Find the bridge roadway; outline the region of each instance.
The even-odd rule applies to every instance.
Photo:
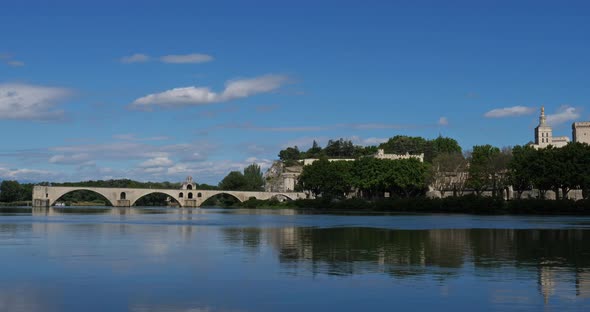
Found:
[[[245,201],[251,198],[262,200],[266,200],[274,198],[284,198],[292,200],[308,198],[305,193],[297,192],[259,192],[237,191],[213,190],[171,189],[151,189],[129,188],[80,187],[35,186],[33,190],[33,207],[49,207],[55,205],[56,201],[64,195],[73,191],[84,190],[95,192],[103,196],[115,207],[131,207],[141,198],[149,194],[158,193],[164,194],[177,201],[181,207],[200,207],[207,199],[220,194],[227,194],[233,196],[241,202]]]

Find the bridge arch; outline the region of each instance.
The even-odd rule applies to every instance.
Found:
[[[181,207],[183,206],[180,199],[176,196],[170,192],[163,191],[157,190],[153,190],[155,191],[149,191],[142,194],[130,202],[130,206],[134,206],[140,199],[145,197],[146,196],[154,194],[161,194],[165,195],[169,197],[173,200]],[[178,194],[179,195],[183,193]],[[178,196],[181,197],[183,196]]]
[[[234,198],[240,202],[241,202],[245,201],[238,195],[237,195],[230,191],[220,191],[216,192],[206,192],[200,193],[202,196],[200,201],[201,205],[210,199],[217,196],[224,195],[228,195]]]
[[[271,198],[271,199],[275,199],[279,200],[281,199],[285,199],[289,201],[293,201],[294,199],[290,196],[286,194],[282,193],[277,193],[279,194],[274,194]]]
[[[76,192],[79,191],[89,191],[97,194],[100,195],[106,199],[111,206],[116,206],[116,199],[110,197],[111,194],[102,192],[102,190],[93,189],[93,188],[76,187],[76,188],[69,189],[58,193],[51,197],[53,197],[54,198],[49,198],[50,202],[49,201],[49,206],[54,206],[57,201],[64,196],[70,193]],[[48,198],[50,194],[46,193],[46,198]]]

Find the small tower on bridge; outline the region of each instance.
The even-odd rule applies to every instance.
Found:
[[[193,180],[192,176],[187,176],[187,177],[184,183],[182,184],[181,189],[184,190],[195,190],[196,188],[196,183],[193,182]]]

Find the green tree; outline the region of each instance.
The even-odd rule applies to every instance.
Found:
[[[248,181],[241,172],[237,171],[231,171],[219,184],[219,189],[223,190],[227,190],[242,191],[247,189],[248,185]]]
[[[554,182],[553,177],[555,173],[556,168],[553,166],[555,165],[554,158],[553,147],[547,147],[549,148],[540,149],[535,152],[535,156],[534,160],[530,165],[530,170],[534,173],[531,177],[533,186],[539,190],[539,198],[545,198],[548,190],[554,189]]]
[[[491,161],[491,173],[492,196],[499,196],[504,193],[499,193],[500,190],[507,190],[508,186],[510,185],[509,172],[508,170],[509,164],[512,158],[512,147],[504,147],[500,152],[493,155]]]
[[[442,153],[437,155],[432,161],[432,166],[430,167],[431,173],[429,176],[431,180],[430,185],[440,193],[442,197],[444,191],[449,190],[453,190],[453,197],[463,193],[465,186],[467,174],[466,174],[468,166],[466,160],[462,154],[457,152],[451,152],[449,153]]]
[[[23,200],[23,189],[18,181],[4,180],[0,185],[0,202],[11,202]]]
[[[427,184],[429,173],[428,165],[414,158],[409,159],[393,160],[382,160],[384,169],[384,178],[383,180],[385,188],[391,192],[406,197],[410,197],[422,194],[427,188]]]
[[[361,197],[370,199],[376,197],[385,191],[384,178],[384,164],[383,160],[368,157],[364,157],[354,162],[351,169],[352,186],[358,189]]]
[[[560,189],[562,198],[566,200],[570,190],[577,188],[583,189],[588,187],[586,182],[590,173],[590,148],[585,144],[572,142],[561,148],[557,149],[553,149],[555,159],[555,163],[552,167],[555,171],[553,175],[555,184],[554,187]]]
[[[321,158],[317,161],[316,161],[310,165],[304,167],[298,181],[302,189],[311,191],[316,197],[321,194],[325,191],[324,186],[324,177],[329,173],[330,167],[329,169],[330,162],[325,158]]]
[[[368,146],[362,147],[364,146],[355,146],[354,155],[353,155],[355,159],[358,159],[362,157],[371,156],[375,155],[378,151],[378,147],[376,146]]]
[[[247,184],[244,190],[251,191],[264,191],[264,182],[263,175],[261,171],[260,166],[254,163],[243,169],[244,171],[243,175],[245,180]]]
[[[293,147],[289,147],[285,149],[280,151],[278,157],[279,155],[280,160],[281,160],[286,163],[293,163],[301,159],[301,153],[296,145]]]
[[[512,151],[513,156],[508,166],[509,172],[508,174],[510,183],[517,194],[517,198],[520,199],[523,192],[532,189],[533,183],[533,178],[536,173],[533,165],[536,160],[537,162],[538,153],[532,146],[515,146]]]
[[[391,138],[386,142],[379,145],[379,148],[384,149],[385,153],[402,154],[417,154],[426,153],[428,146],[428,141],[421,137],[416,137],[404,136],[398,135]]]
[[[326,155],[329,157],[337,157],[344,158],[348,157],[349,158],[354,156],[355,151],[355,147],[351,141],[340,138],[339,140],[330,140],[324,150]]]
[[[431,158],[427,159],[427,161],[431,161],[439,155],[442,154],[461,154],[462,150],[460,146],[456,140],[451,138],[439,136],[435,139],[428,142],[431,147],[430,149],[432,152]]]
[[[339,161],[331,162],[326,159],[328,158],[322,158],[309,165],[304,167],[302,173],[299,178],[299,182],[302,188],[302,189],[311,191],[316,196],[320,195],[326,197],[335,197],[339,198],[343,197],[351,190],[352,184],[351,171],[352,163],[345,161]]]
[[[322,154],[323,149],[320,147],[318,143],[314,140],[311,148],[308,149],[306,153],[306,157],[309,158],[319,158]]]
[[[500,149],[489,145],[484,145],[480,146],[474,146],[469,164],[469,177],[467,181],[467,185],[474,190],[477,196],[481,196],[484,191],[493,188],[493,175],[495,174],[494,165],[494,160],[500,153]]]

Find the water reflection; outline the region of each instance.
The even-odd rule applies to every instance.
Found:
[[[417,302],[426,310],[472,307],[478,310],[503,310],[579,308],[590,305],[590,229],[571,225],[589,221],[584,219],[523,217],[519,218],[453,215],[445,216],[415,216],[311,215],[285,211],[147,208],[58,207],[54,208],[0,208],[0,267],[4,268],[0,286],[0,299],[0,311],[83,310],[97,293],[107,292],[108,299],[89,311],[123,310],[142,311],[292,311],[324,309],[332,303],[338,311],[413,309]],[[446,225],[463,224],[476,228],[426,228],[434,223]],[[29,301],[15,300],[14,296],[28,296]]]
[[[33,208],[15,208],[10,211],[24,213],[30,212],[34,216],[60,216],[73,214],[88,215],[98,214],[99,215],[130,215],[153,214],[164,214],[169,213],[163,209],[151,209],[131,207],[88,207],[35,207]],[[6,208],[1,208],[0,213],[6,212]]]
[[[539,291],[546,302],[557,293],[556,289],[571,289],[572,295],[590,299],[590,230],[526,230],[504,229],[438,230],[396,230],[369,228],[308,228],[290,227],[277,229],[243,228],[227,228],[222,230],[226,243],[255,250],[266,242],[276,250],[279,260],[288,274],[304,274],[353,275],[377,273],[385,273],[396,279],[427,275],[442,281],[464,275],[467,270],[486,278],[503,272],[522,272],[536,275]]]

